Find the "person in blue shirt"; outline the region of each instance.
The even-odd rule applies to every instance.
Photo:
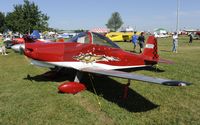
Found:
[[[134,50],[133,51],[135,52],[136,47],[138,39],[138,35],[137,37],[136,33],[135,31],[132,37],[132,42],[134,46]]]

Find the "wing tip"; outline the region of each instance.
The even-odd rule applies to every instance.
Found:
[[[162,83],[163,85],[172,86],[187,86],[193,84],[191,83],[179,81],[167,81]]]

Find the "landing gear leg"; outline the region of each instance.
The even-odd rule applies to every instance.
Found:
[[[128,82],[124,87],[123,99],[127,99],[128,93],[128,88],[130,85],[130,81],[132,80],[128,79]]]
[[[75,82],[80,82],[82,78],[83,74],[82,72],[78,71],[77,71],[74,81]]]

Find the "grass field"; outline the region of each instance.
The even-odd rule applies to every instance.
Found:
[[[194,40],[191,46],[188,43],[188,37],[180,37],[179,44],[178,53],[172,53],[171,50],[171,38],[158,39],[159,53],[162,58],[172,60],[176,63],[172,65],[159,64],[159,69],[161,70],[156,71],[149,69],[136,70],[135,73],[164,78],[186,81],[193,83],[191,86],[183,87],[173,87],[150,84],[143,82],[135,81],[131,81],[128,98],[127,100],[120,99],[122,92],[122,86],[128,81],[124,79],[98,76],[94,77],[95,82],[94,85],[98,95],[98,97],[94,92],[90,81],[86,75],[85,82],[87,85],[87,90],[75,95],[58,93],[57,87],[62,83],[71,79],[71,73],[69,72],[59,77],[49,79],[41,75],[49,70],[47,69],[31,66],[24,56],[13,52],[12,50],[8,50],[9,54],[8,56],[0,56],[0,125],[138,125],[153,125],[157,124],[168,125],[200,125],[200,40]],[[131,51],[133,46],[131,43],[117,42],[124,50]],[[27,73],[31,76],[32,80],[27,80]],[[98,99],[100,103],[99,106]]]

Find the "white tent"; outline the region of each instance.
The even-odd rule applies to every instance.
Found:
[[[154,36],[157,37],[167,37],[170,36],[166,33],[168,33],[166,29],[162,28],[158,28],[154,30]]]
[[[108,33],[110,30],[106,28],[93,28],[89,30],[90,32],[103,33]]]
[[[158,28],[153,31],[159,34],[166,34],[167,32],[167,30],[163,28]]]

